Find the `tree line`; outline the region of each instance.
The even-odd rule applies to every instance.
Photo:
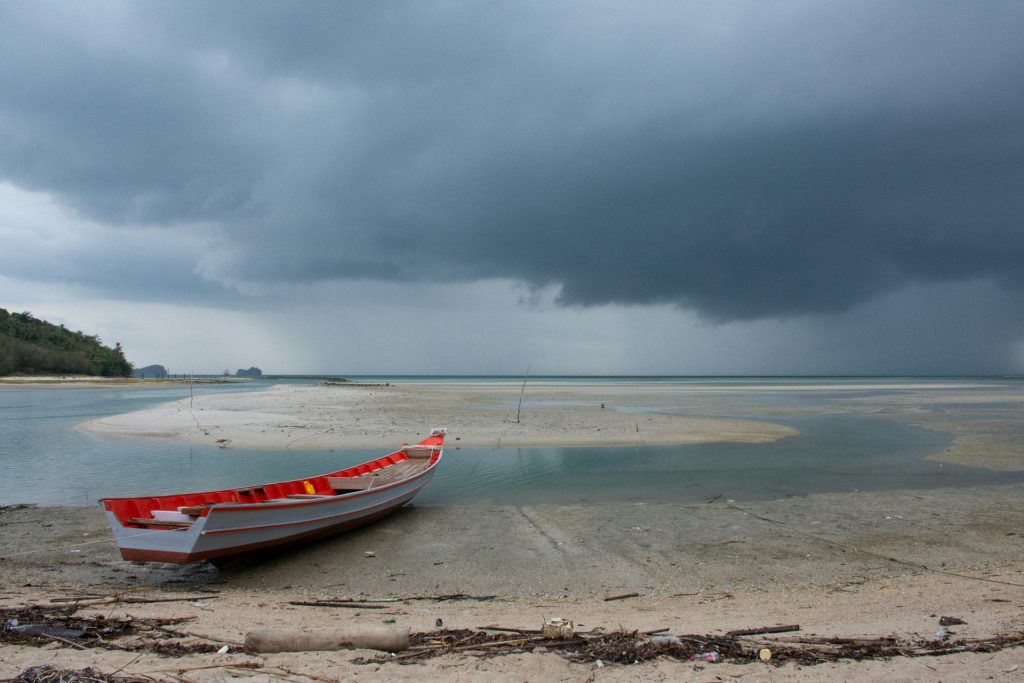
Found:
[[[133,365],[126,360],[119,342],[113,348],[103,345],[98,337],[75,331],[36,318],[28,312],[11,313],[0,307],[0,376],[17,373],[34,374],[78,374],[102,376],[130,376]]]

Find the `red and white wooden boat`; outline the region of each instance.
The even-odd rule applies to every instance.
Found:
[[[109,498],[100,500],[124,560],[185,563],[207,560],[216,564],[239,556],[335,534],[378,520],[405,504],[431,480],[443,452],[444,430],[433,430],[427,439],[374,460],[329,474],[290,481],[205,492],[151,497]]]

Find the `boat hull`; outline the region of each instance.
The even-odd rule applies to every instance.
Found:
[[[432,478],[441,454],[439,450],[427,467],[414,475],[364,490],[321,496],[293,496],[252,503],[227,502],[212,505],[183,528],[140,528],[137,517],[128,520],[117,505],[105,504],[106,516],[124,560],[183,564],[208,560],[215,564],[229,564],[241,557],[262,553],[298,543],[304,543],[348,531],[384,518],[410,501]]]

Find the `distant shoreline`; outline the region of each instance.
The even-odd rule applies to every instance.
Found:
[[[8,376],[0,377],[0,386],[9,386],[13,387],[24,386],[65,388],[86,386],[97,387],[120,387],[144,386],[148,388],[164,386],[168,387],[183,386],[190,384],[220,384],[243,383],[247,378],[235,378],[199,377],[191,379],[176,377],[152,378],[122,377],[110,377],[79,375],[26,375],[22,376]]]

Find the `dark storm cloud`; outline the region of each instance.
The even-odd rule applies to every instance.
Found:
[[[204,275],[236,283],[297,282],[352,278],[469,280],[499,275],[536,285],[559,284],[564,304],[672,302],[722,321],[841,311],[912,284],[991,279],[1016,292],[1024,286],[1024,40],[1024,5],[1017,3],[579,3],[223,3],[5,4],[0,12],[0,180],[51,193],[89,219],[124,224],[215,226],[221,247],[205,255]]]

